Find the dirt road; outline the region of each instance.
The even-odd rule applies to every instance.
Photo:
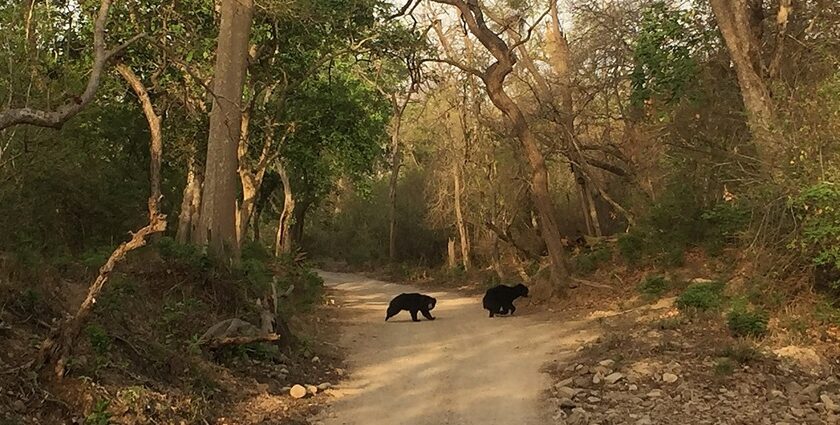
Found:
[[[526,301],[518,300],[517,316],[490,319],[482,308],[480,299],[446,292],[429,292],[439,301],[432,313],[438,320],[413,323],[406,311],[385,323],[385,311],[391,298],[402,292],[424,292],[412,287],[381,282],[355,275],[321,272],[327,285],[337,289],[337,301],[342,307],[343,335],[341,345],[349,350],[350,377],[331,392],[337,399],[315,422],[327,425],[539,425],[550,423],[542,401],[544,391],[548,385],[548,377],[539,370],[549,361],[562,358],[594,335],[588,322],[549,322],[544,315],[531,315]]]

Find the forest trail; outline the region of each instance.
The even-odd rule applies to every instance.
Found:
[[[482,308],[480,297],[468,297],[449,292],[426,292],[439,300],[432,313],[436,320],[413,323],[406,311],[385,322],[385,311],[391,298],[401,292],[425,292],[414,287],[383,282],[352,274],[320,272],[328,286],[336,289],[337,301],[341,307],[342,345],[348,352],[351,376],[331,392],[336,398],[314,423],[329,425],[508,425],[512,424],[535,425],[547,423],[548,410],[542,400],[550,378],[540,370],[547,362],[571,355],[583,341],[590,340],[597,333],[591,322],[548,322],[546,315],[530,314],[526,299],[520,299],[516,316],[490,319]]]

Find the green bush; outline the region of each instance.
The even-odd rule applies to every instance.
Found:
[[[723,293],[724,284],[717,282],[712,282],[708,283],[698,283],[690,285],[678,298],[676,302],[677,307],[682,311],[706,311],[718,308],[722,304],[723,298]]]
[[[643,236],[633,230],[631,232],[620,235],[617,241],[618,249],[620,254],[628,264],[635,264],[640,261],[644,253],[644,245],[645,241]]]
[[[658,298],[668,291],[670,285],[665,277],[657,275],[658,276],[646,276],[637,287],[638,292],[649,298]]]
[[[164,260],[168,262],[181,264],[201,270],[208,270],[211,266],[211,262],[209,258],[202,248],[192,244],[182,244],[170,237],[161,237],[155,245],[159,253]]]
[[[609,249],[604,247],[596,248],[591,251],[578,254],[574,259],[574,267],[576,271],[586,274],[596,271],[599,265],[608,261],[609,261],[612,255]]]
[[[85,330],[92,348],[97,355],[102,356],[106,355],[110,349],[111,343],[111,339],[105,330],[100,325],[92,324],[87,326]]]
[[[727,315],[727,324],[729,329],[734,336],[743,337],[747,336],[756,337],[763,336],[767,332],[768,315],[765,311],[758,309],[748,309],[744,304],[739,304],[734,306]]]
[[[801,234],[791,245],[798,248],[806,255],[811,258],[815,265],[832,269],[840,269],[840,244],[837,243],[840,238],[840,187],[833,182],[824,181],[803,190],[798,197],[792,199],[790,203],[801,223]],[[835,290],[840,288],[840,280],[834,280],[827,285]]]

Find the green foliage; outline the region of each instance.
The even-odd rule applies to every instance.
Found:
[[[806,255],[810,256],[815,265],[840,268],[840,187],[832,182],[820,182],[803,190],[798,196],[790,200],[790,204],[801,223],[801,236],[792,243],[792,247],[797,247]],[[840,280],[829,283],[840,290]]]
[[[92,324],[87,326],[85,330],[92,348],[97,355],[105,356],[111,348],[111,339],[105,330],[100,325]]]
[[[574,267],[576,271],[585,274],[594,272],[600,264],[610,261],[612,254],[608,247],[597,247],[590,251],[583,252],[574,257]]]
[[[732,345],[727,346],[720,352],[720,356],[734,360],[742,365],[754,362],[761,358],[761,354],[757,348],[748,341],[739,341]]]
[[[736,365],[734,361],[728,357],[719,358],[715,361],[714,370],[715,375],[722,376],[731,375],[735,370]]]
[[[200,270],[208,270],[212,264],[204,249],[192,244],[182,244],[167,236],[164,236],[159,239],[155,245],[162,258],[166,261],[172,263],[185,265]]]
[[[676,306],[682,311],[708,311],[720,307],[723,301],[723,294],[724,284],[717,282],[711,282],[709,283],[697,283],[689,285],[679,296],[676,301]]]
[[[640,30],[633,44],[634,69],[631,75],[632,92],[631,101],[638,106],[653,98],[660,99],[667,103],[675,102],[689,94],[698,74],[698,65],[693,55],[704,35],[692,28],[693,12],[674,8],[666,1],[656,1],[644,10]]]
[[[750,309],[743,303],[736,303],[727,315],[727,324],[729,329],[733,335],[740,337],[750,336],[751,337],[758,337],[762,336],[766,333],[769,316],[766,312],[760,309]]]
[[[108,407],[110,406],[110,401],[106,400],[98,400],[95,404],[90,414],[88,414],[84,421],[84,425],[109,425],[111,422],[111,415],[108,411]]]
[[[657,276],[646,276],[637,287],[637,291],[646,297],[655,299],[660,297],[668,291],[670,285],[667,279],[663,276],[655,275]]]
[[[636,264],[641,260],[644,249],[645,240],[641,235],[635,232],[628,232],[620,235],[617,241],[618,249],[621,256],[630,264]]]

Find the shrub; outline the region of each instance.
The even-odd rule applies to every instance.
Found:
[[[85,330],[92,348],[97,355],[102,356],[107,354],[111,345],[111,340],[106,331],[102,327],[92,323],[91,325],[87,326]]]
[[[638,292],[649,298],[660,298],[669,288],[669,283],[664,276],[655,275],[657,276],[647,276],[637,287]]]
[[[743,337],[747,336],[758,337],[765,334],[767,330],[768,317],[767,313],[759,309],[749,309],[744,305],[738,303],[727,315],[727,325],[732,334],[739,337]]]
[[[644,247],[644,239],[642,235],[632,230],[630,233],[626,233],[619,236],[617,243],[619,252],[628,264],[635,264],[640,261],[644,253],[643,251]]]
[[[575,257],[575,270],[585,274],[594,272],[598,267],[601,264],[608,261],[611,257],[611,251],[607,248],[602,247],[600,248],[596,248],[589,252],[581,253]]]
[[[840,187],[834,183],[825,181],[804,189],[799,196],[791,200],[790,204],[802,224],[802,229],[800,237],[792,243],[792,247],[797,247],[810,257],[815,265],[830,269],[840,269],[840,247],[837,243],[840,238]],[[826,283],[833,289],[840,289],[840,280],[835,279]]]
[[[741,364],[748,364],[757,360],[762,356],[752,343],[744,342],[739,342],[737,343],[726,347],[720,352],[720,356],[734,360]]]
[[[162,237],[155,245],[162,258],[168,262],[177,263],[203,270],[207,270],[211,267],[211,262],[209,258],[203,250],[195,245],[189,244],[182,244],[170,237]]]
[[[698,283],[690,285],[678,298],[676,302],[677,307],[682,311],[689,311],[693,310],[700,311],[708,311],[719,307],[723,301],[723,297],[722,293],[724,285],[718,282],[710,282],[708,283]]]

